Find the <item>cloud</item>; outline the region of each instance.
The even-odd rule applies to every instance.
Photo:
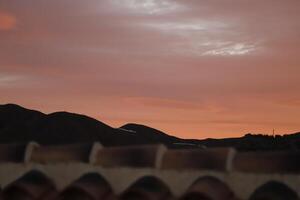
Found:
[[[23,81],[27,80],[26,79],[26,77],[22,75],[12,74],[0,74],[0,89],[3,88],[12,88],[14,87],[23,85]]]
[[[145,14],[165,14],[172,11],[177,10],[182,8],[182,5],[181,5],[175,1],[167,0],[120,0],[113,0],[114,4],[118,6],[122,6],[138,13]]]
[[[0,75],[0,82],[4,83],[7,82],[12,82],[16,81],[20,79],[20,76],[10,75]]]
[[[256,50],[256,49],[255,45],[244,44],[242,43],[238,43],[230,46],[224,47],[217,49],[210,50],[203,53],[202,55],[210,55],[214,56],[215,55],[228,56],[239,55],[243,55],[251,53],[251,52]]]

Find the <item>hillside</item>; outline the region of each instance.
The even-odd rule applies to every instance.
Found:
[[[258,135],[248,134],[243,137],[237,138],[215,139],[196,140],[188,139],[183,139],[172,136],[153,128],[137,124],[127,124],[118,128],[114,128],[88,116],[73,113],[63,112],[57,112],[49,114],[45,114],[38,111],[30,110],[14,104],[8,104],[4,105],[0,105],[0,143],[23,143],[31,141],[35,141],[42,144],[59,144],[82,143],[86,143],[98,141],[105,146],[127,145],[140,144],[155,144],[160,143],[164,144],[170,148],[194,148],[217,147],[231,146],[243,151],[254,150],[271,150],[300,149],[300,133],[274,137],[263,135]]]
[[[35,141],[42,144],[90,143],[89,142],[98,141],[106,146],[142,144],[146,144],[163,143],[170,147],[172,147],[174,137],[154,131],[142,131],[149,129],[145,127],[137,131],[127,130],[127,126],[120,128],[113,128],[95,119],[79,114],[64,112],[57,112],[49,114],[45,114],[37,111],[30,110],[14,104],[7,104],[5,105],[0,105],[0,143],[22,143],[30,141]],[[135,129],[133,126],[128,127]]]

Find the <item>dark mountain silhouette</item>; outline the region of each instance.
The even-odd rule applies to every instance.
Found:
[[[78,143],[85,143],[97,141],[106,146],[121,145],[144,144],[148,144],[163,143],[171,147],[173,140],[167,140],[168,137],[173,138],[172,136],[165,135],[163,140],[159,133],[148,133],[131,131],[124,128],[113,128],[97,120],[84,115],[65,112],[57,112],[49,114],[45,114],[37,111],[30,110],[14,104],[0,105],[0,143],[19,143],[31,141],[35,141],[42,144],[55,144]]]
[[[20,124],[24,124],[29,123],[43,116],[44,114],[40,112],[32,110],[30,110],[14,104],[7,104],[5,105],[0,105],[0,130],[8,129]]]
[[[248,134],[243,137],[237,138],[215,139],[196,140],[190,139],[183,139],[172,136],[150,127],[137,124],[127,124],[119,128],[113,128],[97,120],[84,115],[65,112],[57,112],[49,114],[45,114],[37,111],[27,109],[14,104],[7,104],[5,105],[0,105],[0,143],[23,143],[31,141],[35,141],[42,144],[59,144],[88,143],[98,141],[105,146],[144,144],[155,144],[160,143],[164,144],[170,148],[193,148],[216,147],[234,147],[240,150],[273,150],[296,149],[300,149],[300,133],[275,137],[260,134],[258,135]]]

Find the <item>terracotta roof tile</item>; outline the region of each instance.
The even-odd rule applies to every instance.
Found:
[[[230,170],[231,164],[232,154],[234,154],[234,150],[230,148],[217,148],[213,149],[200,150],[196,149],[176,150],[170,150],[166,152],[163,158],[162,163],[162,169],[197,169],[218,170],[223,171]]]
[[[276,199],[281,200],[299,200],[297,193],[290,189],[289,187],[282,183],[275,181],[269,181],[269,182],[264,184],[260,187],[255,190],[252,195],[251,195],[249,200],[259,200],[263,199],[270,200]]]
[[[92,144],[82,144],[76,145],[71,145],[49,146],[42,146],[37,148],[33,150],[30,160],[30,162],[41,163],[65,162],[89,162],[89,156],[92,148]]]
[[[25,144],[11,144],[3,145],[4,144],[0,145],[0,162],[22,162],[24,161],[24,157],[26,146]]]
[[[108,182],[102,177],[99,174],[95,173],[89,173],[84,175],[74,182],[68,187],[63,191],[61,193],[57,198],[57,199],[66,200],[71,200],[78,199],[80,196],[80,199],[86,199],[95,200],[104,199],[109,196],[113,193],[111,188]]]
[[[38,199],[47,196],[53,192],[54,191],[56,191],[54,183],[47,177],[42,173],[38,171],[34,170],[27,173],[6,187],[2,192],[3,197],[5,200],[22,199]]]
[[[192,200],[196,199],[217,200],[236,200],[240,199],[259,200],[264,198],[268,200],[298,200],[300,192],[300,165],[299,152],[294,151],[286,152],[236,152],[233,148],[199,149],[190,149],[180,150],[168,149],[162,145],[149,145],[114,147],[102,147],[99,143],[92,144],[53,146],[40,146],[34,143],[30,143],[26,145],[0,145],[0,185],[3,189],[0,196],[4,200],[69,200],[128,200],[140,199],[155,200]]]
[[[97,160],[94,164],[100,165],[104,167],[150,167],[154,168],[160,165],[161,159],[167,148],[162,145],[144,145],[140,146],[120,147],[102,148],[98,153]]]
[[[225,183],[214,177],[209,176],[205,176],[200,178],[193,183],[188,189],[186,193],[179,199],[182,200],[191,200],[195,199],[220,200],[233,200],[235,195],[233,193],[229,187]]]
[[[245,152],[243,153],[237,153],[233,161],[233,165],[235,170],[239,171],[255,173],[300,173],[300,152]]]
[[[145,176],[147,177],[143,177],[138,180],[132,185],[122,194],[120,196],[120,200],[137,200],[141,199],[150,200],[159,200],[166,199],[166,200],[171,198],[171,194],[169,189],[167,185],[158,178],[157,177],[149,176]]]

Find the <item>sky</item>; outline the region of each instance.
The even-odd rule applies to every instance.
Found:
[[[294,0],[115,0],[0,0],[0,104],[13,103],[48,113],[59,111],[66,111],[84,114],[95,118],[114,127],[118,127],[129,122],[144,124],[182,138],[213,138],[238,137],[248,133],[260,133],[271,134],[273,129],[279,134],[292,133],[300,130],[300,0]]]

